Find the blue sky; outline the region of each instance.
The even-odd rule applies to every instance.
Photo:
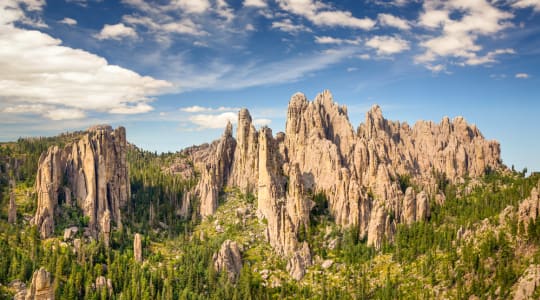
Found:
[[[154,1],[132,0],[113,1],[105,0],[1,0],[0,8],[0,141],[10,141],[22,136],[48,135],[87,128],[90,124],[103,123],[126,126],[129,140],[142,148],[154,151],[175,151],[187,146],[208,142],[220,136],[226,120],[236,121],[236,113],[241,106],[249,108],[257,125],[268,125],[276,131],[284,130],[287,102],[295,92],[304,92],[311,100],[321,91],[329,89],[338,103],[347,105],[352,125],[357,127],[372,104],[380,104],[387,118],[414,123],[418,119],[439,121],[443,116],[464,116],[468,121],[477,125],[486,137],[500,141],[504,163],[519,169],[540,170],[540,16],[540,0],[488,0],[412,1],[353,0],[331,1],[309,0],[164,0]]]

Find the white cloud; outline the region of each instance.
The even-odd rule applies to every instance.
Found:
[[[347,70],[347,72],[353,72],[358,70],[358,68],[354,67],[349,67],[345,70]]]
[[[85,117],[86,116],[84,112],[82,110],[78,109],[69,109],[57,108],[59,109],[54,109],[46,111],[43,115],[45,117],[52,120],[64,120],[81,119]]]
[[[525,79],[529,78],[529,74],[525,73],[517,73],[516,75],[515,73],[515,78],[521,79]]]
[[[468,65],[477,65],[496,62],[495,56],[505,54],[515,54],[515,51],[512,49],[496,49],[496,50],[488,52],[486,55],[482,56],[478,56],[476,55],[472,56],[465,61],[464,60],[463,64]]]
[[[110,65],[104,58],[82,50],[63,46],[61,41],[39,31],[20,29],[12,25],[18,19],[12,19],[11,23],[0,25],[0,79],[0,98],[5,108],[3,113],[30,113],[39,114],[54,120],[84,117],[85,111],[92,111],[116,113],[137,113],[150,110],[151,95],[161,94],[172,87],[171,83],[146,76],[142,76],[130,70],[114,65]],[[6,11],[6,6],[0,5],[0,16]],[[44,110],[38,112],[37,107]],[[19,18],[25,18],[23,13]]]
[[[335,10],[330,6],[319,1],[315,0],[278,0],[278,3],[283,10],[305,17],[314,24],[319,26],[338,27],[346,27],[367,30],[372,29],[375,25],[375,21],[369,18],[358,18],[353,16],[350,11]]]
[[[512,25],[507,21],[514,16],[510,13],[499,9],[486,0],[468,1],[457,0],[445,1],[430,0],[423,3],[423,11],[419,17],[418,24],[437,33],[420,42],[421,47],[425,48],[425,52],[415,57],[416,63],[422,63],[428,66],[440,58],[452,57],[460,59],[457,64],[464,65],[477,65],[495,62],[495,56],[502,54],[514,53],[512,49],[500,49],[489,51],[484,55],[479,55],[483,48],[478,42],[479,36],[493,36]],[[451,14],[457,14],[458,17],[451,17]]]
[[[3,109],[2,112],[12,114],[36,114],[52,120],[59,120],[82,119],[87,115],[83,111],[79,109],[67,108],[57,108],[53,106],[49,105],[39,104],[17,104],[19,105],[9,106]]]
[[[188,120],[199,127],[199,129],[217,129],[226,127],[227,122],[236,123],[238,118],[237,113],[229,112],[218,114],[200,114],[189,116]]]
[[[248,7],[255,7],[262,8],[267,7],[267,3],[263,0],[244,0],[243,5],[243,6]]]
[[[440,64],[432,65],[428,64],[427,66],[426,64],[426,68],[435,73],[438,73],[445,70],[446,69],[444,65]]]
[[[166,39],[162,34],[184,34],[196,36],[203,36],[209,34],[201,29],[191,19],[187,19],[175,20],[173,21],[166,18],[163,20],[158,21],[153,18],[148,17],[144,17],[132,15],[123,15],[123,21],[129,24],[143,26],[156,35],[158,39]]]
[[[259,119],[255,119],[253,120],[253,124],[256,126],[266,126],[270,125],[272,121],[271,119],[261,118]]]
[[[392,15],[390,14],[385,14],[383,13],[378,15],[378,21],[381,25],[390,27],[394,27],[403,30],[409,30],[411,27],[408,21]]]
[[[372,57],[368,54],[360,54],[358,57],[363,60],[368,60]]]
[[[398,37],[390,36],[374,36],[366,42],[366,46],[375,49],[378,55],[389,55],[394,54],[410,49],[409,42]]]
[[[231,122],[232,124],[236,124],[238,119],[238,114],[235,110],[235,112],[225,112],[218,114],[197,114],[189,116],[188,121],[197,127],[196,130],[213,129],[220,129],[225,128],[228,122]],[[260,126],[269,125],[273,120],[266,118],[255,118],[252,123],[256,126]]]
[[[228,111],[231,112],[235,112],[240,110],[240,108],[230,107],[226,107],[222,106],[217,108],[208,107],[204,107],[196,105],[193,106],[180,108],[181,111],[190,113],[209,112],[224,112]]]
[[[125,26],[122,22],[114,25],[105,24],[99,34],[95,35],[96,38],[101,40],[110,39],[116,40],[120,40],[124,38],[136,38],[137,34],[133,28]]]
[[[335,38],[327,36],[316,36],[315,38],[315,42],[319,44],[338,44],[338,45],[342,44],[359,45],[361,41],[360,39],[351,40],[349,39],[345,39]]]
[[[198,14],[200,14],[206,12],[210,7],[210,2],[207,0],[175,0],[171,1],[171,6],[180,8],[182,10],[187,13]]]
[[[206,107],[203,107],[195,105],[195,106],[186,107],[179,109],[182,111],[191,113],[195,113],[209,111],[210,109]]]
[[[233,20],[235,16],[232,8],[227,4],[225,0],[216,0],[216,13],[227,21],[227,22],[231,22]]]
[[[246,21],[243,19],[237,23],[232,21],[236,18],[235,12],[229,4],[227,0],[178,0],[158,1],[158,3],[141,0],[122,0],[123,3],[133,8],[137,12],[123,16],[122,21],[127,24],[137,27],[138,34],[147,34],[148,36],[161,44],[161,46],[167,47],[172,44],[177,36],[191,36],[195,37],[210,36],[219,36],[219,38],[207,39],[203,42],[208,45],[217,43],[226,44],[230,37],[238,37],[239,33],[245,29]]]
[[[532,7],[535,12],[540,12],[540,0],[518,0],[512,4],[513,7],[518,8],[525,8]]]
[[[303,25],[299,24],[293,24],[293,22],[289,19],[283,19],[285,20],[271,22],[272,23],[271,27],[285,32],[292,33],[292,34],[305,31],[306,32],[311,32],[311,29]]]
[[[18,22],[34,27],[40,28],[44,28],[48,27],[36,13],[41,12],[46,4],[44,0],[2,0],[0,3],[0,25],[8,24],[12,24],[14,22]]]
[[[59,21],[59,23],[65,24],[71,26],[73,26],[77,24],[77,21],[76,20],[71,18],[65,17],[65,18]]]
[[[294,55],[288,58],[269,61],[252,60],[248,59],[238,64],[219,58],[207,61],[205,65],[196,65],[190,62],[189,58],[178,57],[161,59],[163,66],[172,67],[174,71],[173,77],[179,88],[184,91],[189,91],[202,89],[209,90],[232,90],[258,86],[270,86],[283,83],[289,83],[300,80],[313,75],[314,73],[354,56],[359,47],[343,46],[338,49],[331,49],[331,51],[321,51],[300,55]],[[161,72],[171,73],[170,69],[166,69]]]

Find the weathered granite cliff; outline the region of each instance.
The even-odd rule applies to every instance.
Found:
[[[214,214],[217,208],[218,198],[219,192],[227,181],[230,171],[230,167],[233,161],[235,146],[236,148],[236,142],[232,135],[232,124],[229,122],[219,142],[212,145],[209,154],[208,160],[201,165],[201,177],[196,188],[196,192],[200,199],[200,213],[203,217]]]
[[[457,182],[467,177],[482,176],[486,171],[503,168],[500,158],[499,143],[485,139],[475,125],[468,125],[461,116],[451,120],[446,117],[439,124],[429,121],[419,121],[414,126],[385,119],[379,106],[375,105],[367,112],[365,120],[355,131],[348,118],[347,108],[335,103],[330,92],[324,91],[311,102],[301,93],[294,94],[289,102],[285,132],[273,136],[270,128],[264,127],[257,132],[248,111],[244,108],[239,112],[236,142],[232,137],[232,127],[228,125],[222,138],[210,145],[190,148],[189,154],[193,159],[193,165],[201,171],[201,178],[196,190],[201,202],[200,212],[203,217],[212,214],[216,211],[218,193],[226,185],[239,187],[242,192],[257,194],[258,215],[266,220],[268,241],[278,253],[289,258],[289,269],[295,278],[302,278],[305,268],[311,264],[308,245],[298,243],[297,234],[301,226],[309,226],[314,194],[324,194],[327,199],[330,213],[337,224],[345,227],[358,226],[361,238],[366,238],[369,245],[379,247],[384,238],[391,238],[398,222],[410,223],[427,219],[430,215],[429,198],[445,199],[440,182]]]
[[[81,136],[79,140],[68,144],[61,148],[57,146],[52,147],[40,157],[36,182],[36,188],[38,197],[37,210],[32,222],[37,225],[43,238],[50,237],[54,230],[55,217],[62,206],[77,205],[89,219],[88,227],[93,236],[97,238],[101,234],[107,243],[112,226],[122,227],[122,223],[120,209],[127,204],[130,196],[130,188],[126,155],[127,146],[125,130],[122,126],[114,130],[108,125],[93,126]]]

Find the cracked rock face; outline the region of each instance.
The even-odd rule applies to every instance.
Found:
[[[230,281],[235,283],[239,276],[242,269],[242,258],[240,250],[238,245],[235,241],[227,240],[222,243],[220,250],[213,256],[215,270],[219,272],[226,272],[229,280]]]
[[[54,231],[55,217],[59,208],[64,205],[77,205],[89,219],[89,227],[92,234],[95,238],[104,233],[107,241],[112,223],[120,228],[122,225],[120,209],[126,205],[130,196],[130,188],[126,156],[127,146],[125,130],[122,126],[114,130],[110,126],[100,125],[91,128],[81,136],[80,140],[67,144],[63,149],[56,146],[51,147],[40,157],[36,182],[36,188],[38,196],[37,210],[32,222],[39,227],[42,238],[50,237]]]

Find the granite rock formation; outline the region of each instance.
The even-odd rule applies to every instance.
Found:
[[[535,291],[540,285],[540,265],[536,264],[530,264],[523,274],[518,280],[514,287],[514,295],[513,300],[523,300],[534,299],[534,295]]]
[[[229,185],[239,187],[243,193],[255,193],[258,184],[257,180],[258,176],[258,133],[253,124],[251,116],[248,110],[244,108],[240,110],[238,120],[236,139],[237,145],[235,149],[233,163],[231,167],[231,174],[228,183]]]
[[[15,224],[17,221],[17,209],[15,199],[15,195],[12,191],[10,194],[10,199],[8,211],[8,223],[13,224]]]
[[[336,223],[343,227],[358,226],[360,238],[366,238],[369,245],[379,247],[385,238],[391,239],[398,223],[413,223],[430,217],[430,198],[445,201],[441,183],[462,181],[466,177],[474,178],[483,175],[486,171],[504,168],[501,162],[499,144],[485,139],[475,125],[469,125],[461,116],[451,120],[446,117],[438,124],[430,121],[419,121],[414,126],[385,119],[379,106],[375,105],[367,113],[364,122],[354,129],[348,118],[347,108],[335,103],[330,92],[324,91],[311,102],[301,93],[293,94],[288,107],[285,132],[274,135],[269,128],[264,127],[257,131],[247,110],[243,109],[239,112],[236,142],[232,137],[232,127],[228,125],[222,138],[209,145],[189,148],[183,152],[191,158],[196,169],[200,170],[201,176],[196,192],[201,201],[200,214],[206,216],[215,213],[218,193],[225,185],[237,187],[244,193],[252,193],[258,196],[258,214],[267,223],[267,239],[277,253],[288,258],[290,274],[300,279],[311,262],[308,244],[298,242],[297,236],[301,226],[309,226],[314,194],[324,194],[328,202],[329,211]]]
[[[523,200],[520,204],[518,210],[518,216],[519,222],[523,223],[525,229],[527,226],[531,221],[535,221],[538,217],[540,213],[540,196],[539,192],[540,188],[540,180],[536,186],[531,191],[530,196]]]
[[[143,261],[142,252],[142,239],[140,234],[138,233],[137,232],[134,236],[134,244],[133,248],[134,256],[135,261],[139,262],[139,263]]]
[[[238,245],[236,242],[229,240],[225,240],[221,246],[219,251],[213,256],[214,266],[215,270],[219,272],[226,272],[228,277],[229,281],[236,282],[240,274],[242,267],[242,258],[240,250]]]
[[[203,218],[216,212],[219,192],[227,181],[234,155],[234,151],[236,146],[236,142],[232,135],[232,124],[229,122],[219,142],[212,145],[208,159],[201,169],[201,177],[196,188],[196,192],[200,199],[200,213]]]
[[[31,286],[27,289],[26,296],[26,300],[54,300],[55,296],[53,286],[53,282],[51,274],[45,268],[40,268],[39,270],[35,271],[32,277]]]
[[[79,140],[69,143],[62,148],[55,146],[51,147],[40,157],[36,182],[36,188],[38,196],[37,210],[32,222],[39,228],[42,238],[47,238],[53,234],[55,222],[55,217],[62,206],[74,204],[80,208],[85,216],[89,218],[89,230],[96,239],[101,235],[107,242],[112,224],[120,228],[122,225],[120,209],[126,205],[130,196],[130,188],[126,158],[127,142],[124,128],[120,127],[114,130],[108,125],[93,126],[82,134]]]

